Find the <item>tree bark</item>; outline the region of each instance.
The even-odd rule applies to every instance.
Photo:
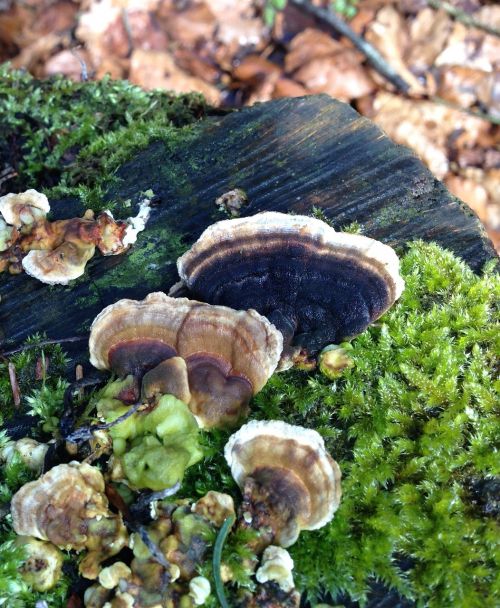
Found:
[[[338,230],[355,221],[361,225],[364,234],[390,244],[402,253],[409,241],[416,239],[434,241],[452,250],[478,271],[495,253],[475,215],[437,180],[409,149],[395,144],[373,123],[357,114],[351,107],[325,96],[278,100],[207,119],[183,132],[173,141],[153,143],[118,171],[119,182],[108,193],[109,199],[131,200],[129,215],[145,190],[152,189],[159,201],[146,228],[132,249],[124,255],[106,258],[98,255],[89,263],[85,275],[68,286],[47,286],[25,275],[0,275],[0,349],[12,349],[34,332],[46,332],[50,340],[88,333],[91,321],[103,307],[123,297],[141,298],[153,290],[167,291],[178,279],[175,262],[182,249],[179,238],[187,248],[208,225],[227,216],[216,207],[215,198],[234,188],[242,188],[250,200],[241,215],[250,215],[266,210],[308,214],[317,206]],[[84,211],[76,200],[52,201],[54,218],[72,217]],[[77,360],[87,361],[85,340],[71,343]]]

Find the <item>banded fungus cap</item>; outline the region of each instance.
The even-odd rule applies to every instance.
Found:
[[[229,438],[224,450],[224,454],[234,479],[245,494],[250,489],[250,498],[266,504],[270,511],[275,542],[284,547],[292,545],[296,540],[301,530],[314,530],[323,526],[331,520],[340,503],[341,491],[340,483],[341,473],[337,464],[326,451],[322,437],[316,431],[278,421],[250,421]]]
[[[206,229],[195,244],[178,261],[179,274],[193,296],[212,304],[220,304],[239,309],[251,307],[267,317],[284,335],[285,343],[300,347],[310,354],[314,354],[327,344],[353,337],[365,330],[367,326],[381,316],[400,296],[405,284],[399,274],[399,259],[392,248],[366,236],[337,232],[323,221],[310,217],[272,212],[264,212],[251,217],[220,221]]]
[[[282,336],[270,322],[253,310],[239,311],[180,298],[170,298],[161,292],[149,294],[143,301],[125,299],[105,308],[92,323],[89,345],[91,363],[99,369],[111,369],[121,376],[132,374],[139,380],[145,379],[144,392],[161,390],[162,369],[155,372],[153,368],[162,365],[166,374],[178,374],[177,378],[166,378],[165,382],[186,391],[183,365],[164,365],[163,361],[176,357],[182,357],[186,363],[190,397],[189,406],[201,426],[217,426],[225,421],[229,424],[236,422],[246,409],[252,395],[260,391],[277,366],[282,348]]]
[[[19,229],[23,224],[28,225],[44,218],[50,210],[50,206],[47,197],[33,189],[30,189],[22,193],[10,193],[0,198],[0,213],[7,223]]]

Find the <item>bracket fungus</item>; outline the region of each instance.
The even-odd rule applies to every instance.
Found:
[[[65,284],[83,274],[88,260],[94,255],[96,248],[104,255],[116,255],[124,252],[135,242],[138,232],[144,229],[150,213],[149,200],[145,199],[140,203],[138,215],[124,220],[115,220],[109,211],[105,211],[95,218],[93,212],[88,210],[82,218],[75,218],[50,222],[46,218],[50,206],[46,196],[34,190],[29,190],[20,194],[8,194],[0,199],[0,212],[4,218],[0,222],[0,272],[7,269],[12,273],[17,273],[24,269],[26,273],[43,282],[50,284]]]
[[[98,469],[89,465],[75,462],[57,465],[37,480],[25,484],[13,497],[11,507],[13,527],[16,533],[51,542],[59,548],[79,550],[87,549],[89,551],[80,563],[80,572],[87,578],[97,578],[100,562],[116,554],[127,544],[128,536],[120,515],[110,513],[105,493],[104,478]]]
[[[250,421],[229,438],[224,451],[225,457],[234,478],[243,492],[242,512],[244,524],[257,529],[269,528],[267,544],[274,543],[286,548],[296,541],[301,530],[316,530],[330,521],[339,505],[341,493],[340,484],[341,473],[337,464],[326,451],[322,437],[315,431],[277,421]]]
[[[104,309],[92,323],[89,345],[91,363],[99,369],[112,369],[120,378],[132,374],[137,380],[137,394],[141,381],[143,395],[147,398],[169,393],[186,401],[201,427],[228,426],[236,424],[246,413],[251,396],[261,390],[277,366],[282,348],[282,336],[270,322],[253,310],[239,311],[219,306],[213,306],[184,298],[172,298],[160,292],[150,294],[142,301],[124,299]]]
[[[0,213],[3,217],[6,223],[11,225],[16,228],[20,228],[24,225],[30,225],[44,218],[50,210],[49,202],[46,196],[33,189],[20,193],[10,193],[0,198]]]
[[[323,221],[310,217],[272,212],[265,212],[250,217],[220,221],[206,229],[195,244],[178,261],[179,275],[193,297],[214,304],[229,306],[236,309],[254,308],[266,317],[283,333],[285,344],[304,350],[308,354],[314,354],[326,345],[353,337],[363,331],[389,308],[401,294],[405,284],[399,274],[399,259],[392,248],[366,236],[337,232]],[[289,357],[294,351],[285,352]]]

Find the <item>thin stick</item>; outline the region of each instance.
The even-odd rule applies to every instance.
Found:
[[[432,8],[444,10],[448,14],[456,20],[469,27],[474,27],[494,36],[500,37],[500,30],[492,26],[478,21],[473,17],[464,11],[454,6],[448,2],[439,0],[427,0],[427,4]]]
[[[75,371],[75,377],[77,382],[81,381],[83,378],[83,367],[81,364],[77,364]],[[78,395],[80,399],[82,399],[84,395],[84,388],[79,386],[78,391]]]
[[[355,33],[350,26],[333,12],[327,9],[313,5],[307,0],[290,0],[290,3],[306,13],[325,23],[352,42],[354,46],[366,56],[369,62],[378,73],[391,83],[399,90],[406,94],[411,87],[382,56],[374,47],[360,36]]]
[[[21,397],[19,385],[17,379],[16,370],[15,365],[11,362],[9,362],[8,367],[9,378],[11,386],[13,397],[15,407],[18,408],[21,403]]]
[[[74,336],[74,337],[55,339],[46,340],[39,342],[25,345],[9,351],[5,351],[0,353],[1,356],[5,357],[32,349],[54,344],[73,342],[76,342],[88,339],[88,336]]]

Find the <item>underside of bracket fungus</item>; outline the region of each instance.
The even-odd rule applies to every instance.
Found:
[[[272,212],[264,212],[251,217],[221,221],[206,229],[195,244],[178,261],[178,272],[194,298],[214,304],[220,304],[237,309],[254,308],[266,317],[283,333],[285,344],[302,348],[307,354],[314,354],[327,344],[354,337],[385,312],[401,294],[404,284],[399,274],[399,260],[392,248],[366,236],[337,232],[323,221],[310,217]]]
[[[251,396],[261,390],[277,366],[282,348],[282,335],[269,321],[253,310],[237,311],[224,307],[210,305],[182,298],[171,298],[158,291],[149,295],[142,301],[124,299],[106,308],[97,316],[92,325],[89,343],[91,363],[99,369],[112,369],[120,378],[132,374],[137,380],[137,391],[142,381],[142,395],[149,399],[162,394],[171,394],[186,401],[202,427],[233,425],[245,416]]]
[[[142,202],[137,216],[123,221],[115,221],[109,212],[103,212],[95,219],[92,211],[87,211],[83,217],[50,222],[45,218],[50,208],[46,196],[32,189],[19,194],[8,194],[0,199],[0,212],[5,220],[0,223],[0,272],[6,270],[14,274],[22,271],[47,284],[65,284],[83,274],[87,261],[94,255],[96,247],[104,255],[114,255],[122,253],[136,240],[137,233],[144,229],[150,211],[148,199]]]
[[[277,421],[251,421],[230,437],[224,451],[225,457],[234,478],[243,491],[243,522],[256,529],[270,529],[270,534],[266,542],[288,547],[296,541],[301,530],[316,530],[330,521],[339,505],[341,493],[340,481],[341,475],[338,465],[326,451],[322,437],[315,431]]]
[[[80,563],[80,571],[86,578],[97,578],[100,562],[117,553],[127,544],[128,536],[120,515],[114,514],[110,512],[105,494],[104,478],[98,469],[87,464],[75,463],[63,464],[54,467],[37,480],[25,484],[12,498],[11,509],[13,526],[16,533],[51,542],[60,548],[77,550],[88,549],[88,553]]]

